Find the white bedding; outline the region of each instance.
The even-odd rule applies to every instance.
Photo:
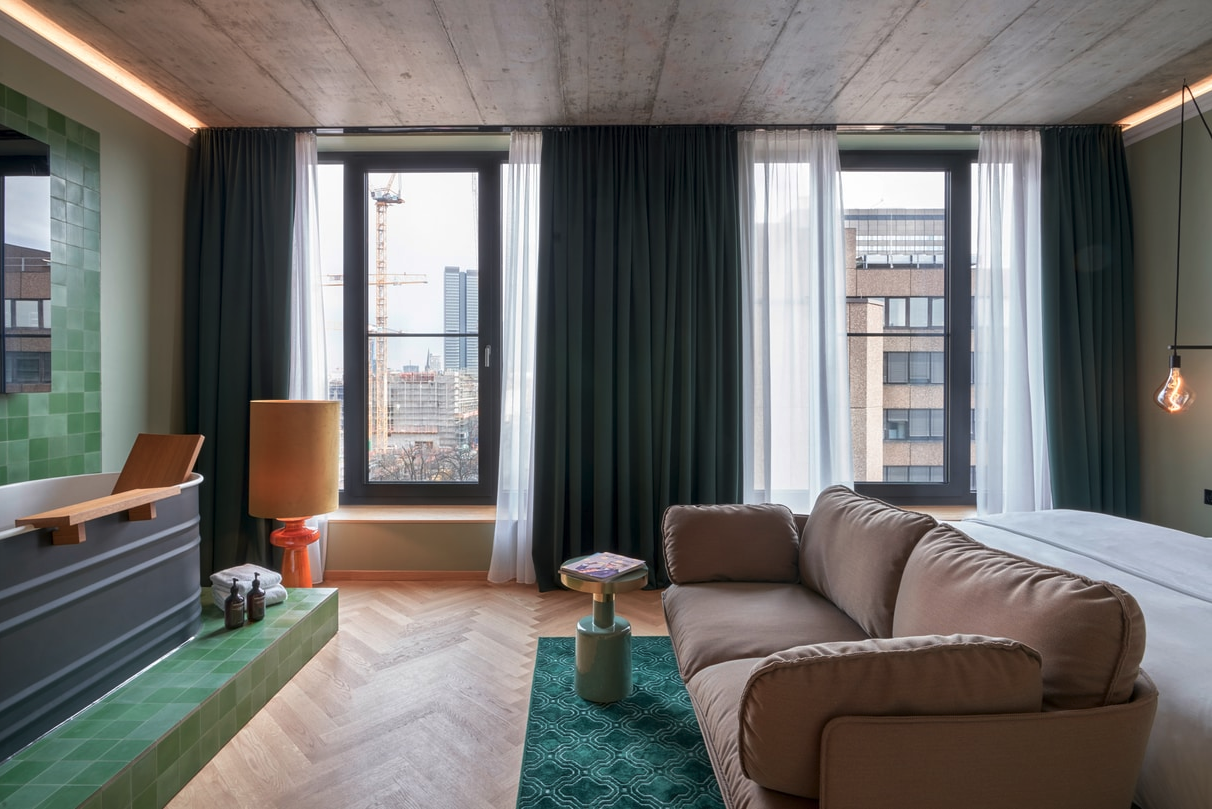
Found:
[[[1212,539],[1134,521],[1081,511],[1054,510],[1041,512],[1003,514],[957,521],[954,526],[984,544],[1092,578],[1117,584],[1136,598],[1145,616],[1146,649],[1142,665],[1160,690],[1158,709],[1137,789],[1136,802],[1143,809],[1212,809]]]

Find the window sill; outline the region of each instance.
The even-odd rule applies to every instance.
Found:
[[[329,523],[493,523],[496,518],[496,509],[494,505],[453,506],[433,505],[405,505],[391,506],[358,505],[354,506],[343,506],[329,515]]]
[[[944,505],[925,505],[921,506],[911,505],[902,505],[898,507],[908,510],[924,513],[941,522],[954,522],[964,519],[974,517],[978,514],[975,506],[965,505],[948,506]]]

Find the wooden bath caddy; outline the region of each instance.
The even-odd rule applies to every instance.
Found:
[[[52,542],[57,545],[85,542],[85,525],[88,521],[124,511],[129,520],[150,520],[156,517],[155,502],[180,493],[180,484],[188,480],[203,441],[202,435],[165,435],[139,434],[110,495],[28,516],[18,518],[15,524],[53,529]]]

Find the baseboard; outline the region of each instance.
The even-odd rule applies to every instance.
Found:
[[[346,581],[487,581],[487,571],[481,570],[324,570],[324,583]]]

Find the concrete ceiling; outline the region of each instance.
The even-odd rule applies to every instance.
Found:
[[[32,7],[84,40],[211,126],[374,127],[497,125],[730,123],[735,124],[1031,124],[1111,122],[1178,91],[1184,78],[1192,82],[1212,75],[1212,0],[25,0]]]

